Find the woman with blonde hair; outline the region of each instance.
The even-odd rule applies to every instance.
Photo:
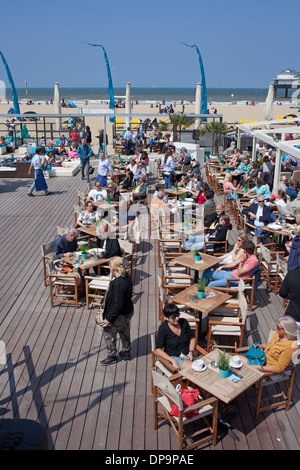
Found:
[[[263,372],[270,372],[274,374],[280,374],[284,372],[287,367],[291,364],[293,354],[297,348],[297,341],[298,329],[296,321],[289,314],[279,318],[276,323],[276,331],[270,341],[266,344],[254,344],[255,349],[259,348],[263,350],[265,354],[265,361],[263,365],[259,365],[251,364],[251,360],[248,360],[246,356],[240,356],[241,361],[249,364],[253,367]]]
[[[107,358],[100,362],[102,366],[107,366],[117,362],[117,352],[116,343],[118,333],[121,340],[122,346],[122,350],[120,353],[121,358],[126,361],[130,359],[131,342],[130,333],[130,320],[133,316],[132,289],[132,283],[130,277],[126,271],[122,257],[112,257],[109,263],[112,279],[103,300],[103,314],[99,313],[96,318],[96,323],[103,328],[103,337],[105,341],[107,350]]]

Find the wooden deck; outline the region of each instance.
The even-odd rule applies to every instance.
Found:
[[[0,339],[6,343],[7,365],[0,365],[0,416],[4,418],[28,418],[38,421],[47,429],[50,450],[148,450],[165,451],[178,449],[176,439],[165,424],[157,432],[153,430],[152,394],[150,389],[151,367],[150,334],[158,329],[158,314],[156,277],[157,269],[157,248],[154,240],[143,240],[139,247],[134,273],[134,301],[135,311],[132,323],[132,360],[127,363],[123,361],[105,368],[98,363],[106,357],[106,348],[94,320],[96,310],[87,310],[84,303],[77,309],[67,306],[50,307],[49,288],[43,285],[40,245],[56,238],[56,225],[67,227],[74,222],[73,206],[77,203],[77,189],[86,190],[86,184],[78,175],[72,178],[52,178],[48,180],[51,196],[38,195],[31,199],[27,195],[31,180],[0,179],[0,188],[2,228],[1,233],[1,281]],[[284,450],[299,449],[300,408],[299,393],[300,380],[298,369],[293,394],[294,404],[288,412],[281,410],[261,415],[258,421],[254,420],[255,395],[250,389],[234,403],[230,410],[233,414],[230,422],[240,441],[234,440],[220,429],[218,443],[215,449]],[[265,341],[270,329],[283,311],[281,299],[272,294],[268,297],[262,283],[256,295],[256,302],[247,322],[247,342]],[[231,241],[236,237],[233,230]]]

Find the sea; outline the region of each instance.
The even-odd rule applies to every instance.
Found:
[[[134,103],[145,104],[154,104],[163,103],[167,104],[194,103],[196,90],[195,88],[174,88],[176,87],[160,88],[153,87],[145,88],[131,87],[131,99]],[[262,88],[207,88],[207,99],[208,105],[218,105],[233,104],[242,105],[254,102],[256,104],[264,104],[268,93],[268,89]],[[61,98],[75,104],[75,106],[90,105],[97,105],[109,102],[108,88],[74,88],[60,87]],[[28,88],[27,93],[25,88],[17,88],[18,101],[22,104],[27,102],[27,98],[37,104],[45,104],[51,102],[54,98],[54,87],[52,88]],[[121,97],[125,98],[126,90],[125,88],[114,88],[115,101]],[[11,89],[6,89],[6,101],[11,100]]]

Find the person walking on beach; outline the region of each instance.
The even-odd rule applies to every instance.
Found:
[[[87,143],[85,139],[82,139],[82,145],[78,146],[77,153],[80,159],[81,171],[81,178],[83,181],[86,174],[86,178],[88,182],[89,180],[89,159],[92,155],[93,153],[91,148]]]
[[[34,169],[34,181],[30,188],[28,192],[28,196],[33,197],[34,197],[33,191],[35,188],[37,192],[40,191],[44,191],[45,195],[49,195],[48,187],[44,177],[43,171],[41,168],[43,164],[42,157],[41,159],[42,150],[43,149],[40,148],[36,149],[34,157],[32,159],[30,167],[27,175],[31,175],[31,170]]]

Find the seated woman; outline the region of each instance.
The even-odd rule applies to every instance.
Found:
[[[68,153],[68,157],[72,159],[79,159],[77,151],[77,148],[75,143],[72,143],[70,151]]]
[[[177,370],[185,368],[192,364],[196,343],[193,331],[192,331],[188,322],[186,319],[180,318],[180,314],[177,305],[168,302],[165,306],[163,311],[165,320],[160,326],[158,330],[157,341],[155,353],[160,357],[170,362]]]
[[[267,372],[275,374],[282,374],[292,362],[292,356],[298,347],[297,344],[297,339],[298,329],[296,321],[291,317],[287,315],[279,318],[276,323],[276,331],[270,341],[266,344],[259,344],[254,346],[255,349],[259,348],[263,350],[265,354],[265,365],[257,365],[251,364],[251,359],[250,362],[246,356],[239,356],[242,362],[247,364],[254,368],[263,372]]]
[[[210,188],[206,182],[202,182],[200,185],[200,189],[197,202],[195,203],[200,204],[204,204],[205,200],[206,200],[204,194],[207,190],[211,191],[212,195],[212,199],[214,196],[214,191]]]
[[[242,232],[240,232],[237,238],[237,240],[233,248],[229,253],[225,253],[225,254],[219,257],[220,262],[219,263],[220,266],[215,270],[218,272],[222,270],[222,269],[227,270],[231,270],[232,268],[236,268],[243,260],[245,256],[245,252],[242,246],[244,240],[248,240],[247,236]]]
[[[261,194],[264,196],[265,200],[270,200],[271,198],[271,193],[269,188],[268,185],[265,184],[263,179],[261,178],[257,178],[256,186],[248,191],[245,195],[251,197],[256,195]]]
[[[119,201],[120,196],[120,192],[119,194],[116,184],[113,182],[111,181],[107,183],[107,196],[110,195],[110,200],[113,201]]]
[[[279,213],[286,207],[287,203],[287,197],[284,191],[280,189],[278,189],[277,194],[277,196],[274,202],[276,206],[276,209],[278,212]]]
[[[132,158],[131,157],[130,162],[127,166],[126,169],[132,172],[134,176],[136,174],[138,170],[138,166],[134,158]]]
[[[119,190],[125,190],[132,189],[133,187],[133,176],[134,176],[132,171],[128,170],[127,169],[125,179],[121,182],[119,186]]]
[[[206,235],[198,235],[193,237],[185,242],[181,247],[185,250],[189,250],[191,251],[198,250],[202,251],[205,246],[205,242],[212,241],[220,242],[226,240],[227,231],[232,229],[232,225],[231,225],[229,216],[225,215],[222,215],[219,220],[214,229],[209,231]],[[208,248],[214,246],[214,252],[221,252],[223,245],[207,245]]]
[[[237,190],[236,186],[232,183],[232,175],[231,175],[228,173],[227,172],[224,178],[224,184],[223,182],[224,190],[224,191],[227,196],[228,194],[229,196],[230,190],[235,191]]]
[[[240,278],[252,277],[253,273],[255,269],[258,265],[258,260],[255,254],[255,246],[253,242],[249,240],[243,240],[242,247],[245,252],[245,255],[243,261],[241,261],[236,269],[232,271],[231,270],[227,271],[223,270],[217,271],[206,271],[203,273],[203,277],[208,280],[211,280],[208,285],[208,287],[226,287],[227,283],[227,279],[232,279],[236,277],[237,281],[230,281],[230,286],[237,286]]]
[[[237,187],[237,190],[242,190],[246,184],[247,184],[252,180],[256,179],[258,177],[259,169],[259,165],[257,161],[251,163],[251,167],[250,171],[243,176],[239,183]]]
[[[148,186],[146,180],[146,174],[142,173],[139,178],[139,183],[133,192],[134,194],[134,199],[144,199],[147,193],[147,190]]]
[[[187,190],[192,189],[194,189],[193,185],[193,181],[186,175],[184,175],[179,182],[178,185],[179,188],[186,188]]]
[[[94,209],[93,202],[91,201],[87,201],[85,205],[85,210],[82,211],[79,215],[74,227],[79,228],[85,226],[91,225],[97,222],[100,218],[99,214]],[[84,234],[80,232],[83,236]]]

